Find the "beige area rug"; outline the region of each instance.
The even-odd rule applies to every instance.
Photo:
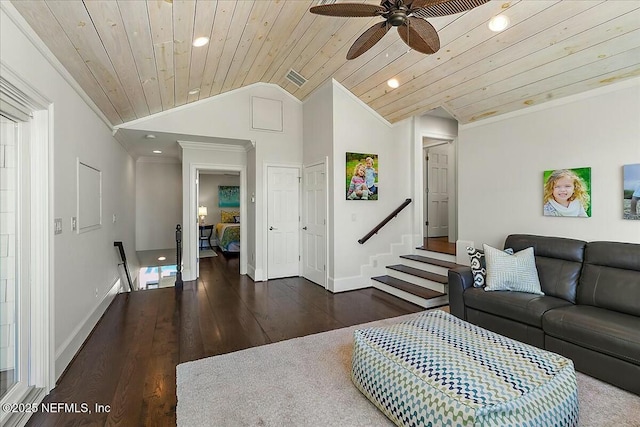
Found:
[[[379,326],[398,322],[416,315],[408,315],[289,340],[181,364],[177,368],[177,427],[220,426],[334,426],[338,427],[359,426],[393,426],[391,422],[355,388],[350,378],[353,330],[367,326]],[[577,372],[580,410],[579,426],[586,427],[640,427],[640,397]]]
[[[214,257],[218,256],[215,250],[206,249],[203,249],[199,250],[199,258],[205,258]]]

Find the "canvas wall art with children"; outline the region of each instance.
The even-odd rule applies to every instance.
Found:
[[[360,153],[352,153],[346,152],[346,200],[378,200],[378,155],[374,154]]]
[[[572,169],[561,169],[544,171],[543,203],[543,212],[544,216],[576,217],[591,217],[591,168],[576,168]]]
[[[623,200],[623,219],[636,220],[640,220],[640,163],[636,164],[623,165]]]

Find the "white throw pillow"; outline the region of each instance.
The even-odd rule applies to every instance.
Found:
[[[483,247],[485,255],[487,276],[486,282],[485,291],[493,291],[506,290],[544,295],[542,291],[537,272],[535,261],[534,251],[532,247],[527,248],[512,255],[508,254],[501,250],[492,247],[485,244]]]

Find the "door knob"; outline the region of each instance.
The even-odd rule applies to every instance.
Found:
[[[307,230],[307,226],[305,226],[301,229],[306,230]]]
[[[275,228],[271,226],[270,225],[269,230],[277,230],[277,228]]]

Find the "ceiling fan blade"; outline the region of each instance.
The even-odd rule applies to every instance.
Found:
[[[413,2],[411,11],[413,15],[422,18],[444,16],[467,11],[488,2],[490,0],[414,0]]]
[[[348,60],[356,58],[364,53],[372,47],[387,33],[389,26],[386,21],[374,25],[367,30],[361,35],[358,38],[351,47],[348,52],[346,57]]]
[[[434,27],[429,23],[422,19],[414,17],[409,17],[406,23],[398,27],[398,32],[403,41],[411,48],[419,52],[427,54],[432,54],[436,52],[440,49],[440,44],[439,37]]]
[[[309,12],[316,14],[329,16],[348,17],[369,17],[378,16],[387,10],[380,6],[370,4],[356,3],[340,3],[338,4],[334,4],[314,6],[310,8]]]

